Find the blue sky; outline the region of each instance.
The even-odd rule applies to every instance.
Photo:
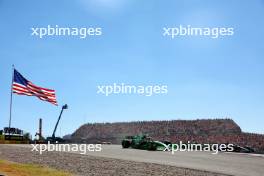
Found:
[[[179,1],[170,0],[166,1],[98,0],[86,1],[82,0],[70,1],[20,1],[0,0],[0,98],[0,128],[8,125],[9,109],[9,103],[12,63],[28,79],[39,86],[55,89],[60,106],[68,102],[69,108],[63,116],[58,128],[57,135],[63,135],[74,132],[82,123],[93,122],[105,122],[151,120],[191,119],[204,118],[232,118],[240,125],[243,131],[249,132],[264,133],[264,78],[264,57],[263,31],[264,25],[264,1],[259,0],[245,1],[234,0],[212,1],[185,0]],[[45,136],[51,135],[61,108],[31,97],[14,95],[13,104],[13,116],[12,125],[30,132],[34,135],[38,127],[38,119],[43,117],[43,128]],[[149,97],[137,95],[114,95],[106,97],[96,94],[96,85],[123,83],[139,85],[159,84],[168,85],[168,94]],[[235,32],[233,36],[216,39],[205,37],[184,37],[173,40],[162,36],[164,26],[179,26],[180,24],[201,27],[233,27]],[[82,39],[71,37],[52,37],[41,39],[31,36],[31,27],[44,27],[48,25],[58,25],[64,27],[103,27],[103,35],[99,37],[89,37]]]

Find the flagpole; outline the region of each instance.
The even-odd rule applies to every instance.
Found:
[[[12,107],[13,93],[13,88],[14,74],[14,65],[12,65],[12,80],[11,85],[10,100],[10,104],[9,119],[9,130],[8,128],[9,132],[9,136],[10,134],[11,123],[12,117]]]

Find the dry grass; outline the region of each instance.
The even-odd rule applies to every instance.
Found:
[[[71,174],[66,172],[64,172],[49,168],[31,164],[21,164],[0,160],[0,175],[17,176],[37,176],[35,175],[42,176],[71,176]]]

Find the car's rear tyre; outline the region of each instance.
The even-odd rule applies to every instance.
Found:
[[[129,148],[130,146],[130,141],[122,141],[122,147],[125,148]]]

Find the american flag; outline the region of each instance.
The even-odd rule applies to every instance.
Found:
[[[20,95],[35,96],[39,98],[40,100],[47,101],[55,105],[58,105],[56,100],[55,91],[50,89],[40,87],[35,85],[31,82],[26,79],[15,69],[14,70],[13,80],[12,89],[13,93],[19,94]]]

